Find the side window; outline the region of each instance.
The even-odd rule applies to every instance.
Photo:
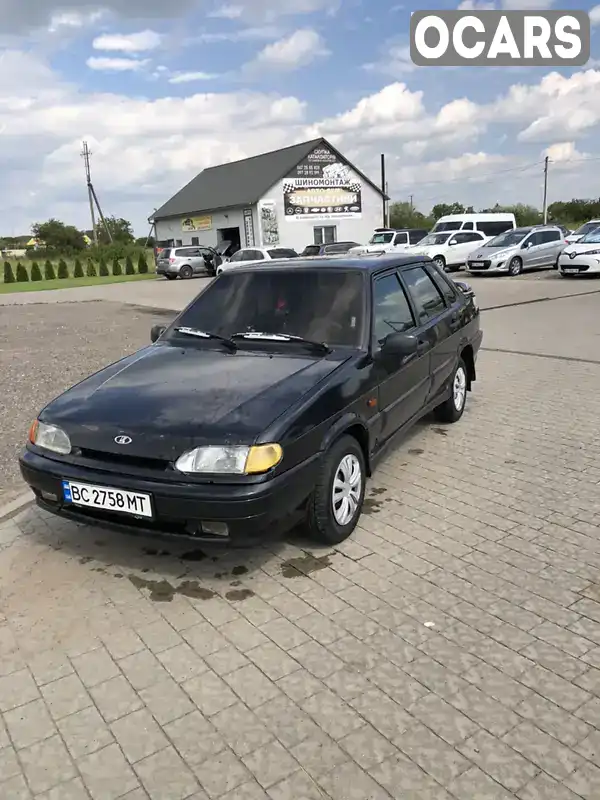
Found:
[[[477,230],[481,232],[486,236],[495,236],[506,231],[514,228],[514,223],[510,220],[503,221],[477,221]]]
[[[409,240],[410,244],[414,244],[418,243],[421,239],[425,237],[426,234],[421,231],[409,231]]]
[[[395,245],[406,244],[408,243],[408,238],[406,233],[399,233],[395,236],[393,244]]]
[[[406,332],[415,326],[413,315],[404,290],[398,279],[397,275],[394,273],[375,280],[373,287],[373,337],[381,345],[389,333],[396,332]]]
[[[239,262],[243,260],[244,252],[245,251],[239,250],[237,252],[232,255],[230,259],[230,263],[235,262]]]
[[[472,222],[465,222],[463,225],[462,230],[468,231],[472,231],[474,228],[474,223]]]
[[[469,234],[464,233],[460,232],[449,238],[449,243],[464,244],[468,239]]]
[[[462,235],[464,235],[464,241],[467,242],[479,242],[483,240],[484,238],[481,234],[477,233],[467,233]]]
[[[456,291],[450,279],[434,264],[429,265],[429,272],[436,286],[443,296],[448,306],[452,305],[456,298]]]
[[[402,276],[407,286],[409,292],[415,304],[420,324],[424,323],[430,318],[434,317],[444,311],[445,307],[445,302],[436,285],[426,271],[421,267],[416,267],[402,272]]]
[[[534,246],[538,245],[542,243],[542,236],[541,232],[537,232],[532,234],[527,238],[523,244],[529,243],[530,246]]]
[[[541,243],[548,243],[561,240],[560,232],[551,230],[552,231],[545,231],[541,232]]]
[[[257,250],[246,250],[242,258],[242,261],[251,261],[264,260],[264,254]]]

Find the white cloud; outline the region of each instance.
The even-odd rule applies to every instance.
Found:
[[[48,33],[56,33],[66,29],[79,29],[93,25],[98,22],[104,17],[105,13],[102,9],[93,11],[83,12],[74,10],[70,11],[59,12],[51,16],[48,28]]]
[[[545,149],[542,153],[543,157],[548,156],[552,164],[558,167],[565,166],[569,166],[572,162],[586,160],[590,158],[589,154],[578,150],[574,142],[558,142]]]
[[[600,24],[600,5],[597,5],[590,9],[589,13],[590,21],[593,26]]]
[[[381,60],[364,64],[363,69],[370,72],[374,72],[387,75],[394,78],[401,78],[405,75],[413,72],[418,68],[412,61],[410,55],[410,45],[403,43],[392,43],[385,45],[383,49],[384,54]]]
[[[97,71],[113,72],[140,71],[149,63],[147,59],[140,60],[116,57],[89,57],[86,62],[87,66],[91,69]]]
[[[462,0],[458,6],[458,10],[478,11],[481,10],[492,10],[496,8],[496,3],[492,0],[487,1],[485,0]]]
[[[162,42],[162,36],[156,32],[151,30],[145,30],[139,32],[128,34],[104,34],[99,36],[94,39],[92,45],[94,49],[102,51],[133,53],[144,52],[158,48]]]
[[[502,0],[502,7],[506,10],[541,10],[548,9],[554,6],[554,0]]]
[[[204,72],[183,72],[172,75],[169,79],[169,83],[174,84],[181,84],[193,82],[210,80],[218,77],[217,75]]]
[[[300,29],[288,36],[266,46],[256,57],[253,61],[246,65],[246,71],[251,72],[273,68],[279,70],[293,70],[308,65],[316,59],[330,54],[320,34],[311,29]]]
[[[243,7],[238,5],[223,5],[211,12],[209,16],[214,18],[237,19],[243,15]]]

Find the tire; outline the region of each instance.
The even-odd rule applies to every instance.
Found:
[[[567,274],[563,272],[559,272],[561,278],[566,279],[571,278],[572,276]]]
[[[433,261],[439,269],[445,271],[446,267],[446,262],[443,256],[439,255],[433,258]]]
[[[508,268],[508,274],[511,276],[517,276],[522,273],[523,265],[522,260],[518,257],[513,257],[509,263]]]
[[[177,275],[167,273],[166,275],[165,273],[165,278],[170,281],[175,280],[177,277]]]
[[[451,392],[449,398],[443,403],[435,409],[435,416],[439,421],[447,423],[454,423],[460,420],[464,412],[467,394],[467,378],[468,374],[466,365],[462,358],[460,358],[453,374],[451,385]]]
[[[188,279],[192,278],[193,274],[193,270],[191,266],[187,265],[185,265],[180,268],[179,273],[180,277],[183,279]]]
[[[364,501],[366,482],[365,458],[362,449],[354,437],[345,435],[332,444],[324,457],[315,488],[308,502],[307,517],[307,527],[312,538],[323,544],[330,545],[338,544],[347,539],[353,532],[359,519]],[[342,480],[348,493],[342,500],[334,501],[334,493],[339,497],[343,490],[341,486]],[[342,513],[345,505],[347,514],[345,519]],[[344,499],[349,500],[349,507],[344,503]],[[359,475],[353,479],[357,470]]]

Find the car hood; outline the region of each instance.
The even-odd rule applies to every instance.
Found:
[[[487,259],[511,255],[519,249],[519,246],[506,247],[489,245],[485,245],[473,250],[469,257],[470,260]]]
[[[40,419],[60,426],[69,434],[73,447],[107,452],[172,460],[187,448],[201,444],[250,444],[275,420],[343,363],[347,356],[316,357],[311,355],[259,353],[240,350],[233,354],[200,346],[178,347],[168,343],[157,343],[105,368],[65,392],[43,410]],[[128,445],[118,445],[114,438],[124,435],[132,439]]]
[[[600,251],[600,243],[596,244],[590,243],[584,243],[578,242],[569,245],[562,250],[562,254],[568,256],[574,253],[579,254],[583,254],[595,251],[597,252]]]

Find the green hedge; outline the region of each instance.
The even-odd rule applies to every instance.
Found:
[[[104,252],[96,259],[90,251],[85,260],[78,258],[66,260],[63,256],[53,262],[49,257],[44,261],[31,260],[27,258],[17,263],[5,260],[3,266],[3,275],[4,283],[51,281],[56,279],[83,278],[103,277],[141,274],[148,274],[150,271],[147,258],[144,252],[139,252],[139,247],[137,253],[129,253],[121,259],[115,256],[108,261]]]

